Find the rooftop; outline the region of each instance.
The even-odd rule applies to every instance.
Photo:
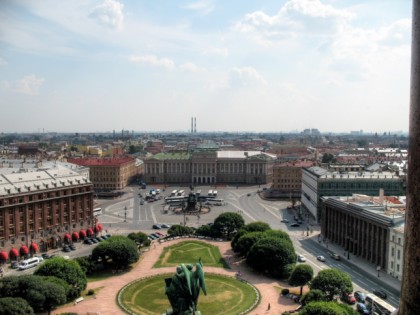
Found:
[[[134,158],[130,157],[123,157],[121,158],[70,158],[69,157],[68,162],[80,165],[87,166],[116,166],[120,165],[134,161]]]

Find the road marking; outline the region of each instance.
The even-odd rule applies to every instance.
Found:
[[[237,206],[233,204],[231,204],[232,206],[241,211],[254,221],[258,221],[248,213],[241,208],[240,208]]]
[[[270,208],[269,210],[269,207],[264,206],[266,205],[261,204],[261,205],[264,209],[265,210],[266,210],[272,214],[272,215],[278,219],[281,219],[281,217],[274,213],[273,212]]]

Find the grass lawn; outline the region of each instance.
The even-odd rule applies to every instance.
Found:
[[[210,274],[206,274],[205,278],[207,290],[207,297],[201,291],[197,308],[204,314],[219,315],[236,315],[250,308],[257,301],[258,296],[253,287],[244,282],[239,281],[233,278],[220,275]],[[122,305],[129,309],[136,314],[149,315],[160,315],[166,311],[170,306],[168,299],[164,292],[165,285],[164,278],[173,276],[173,274],[163,274],[161,275],[137,281],[124,288],[121,292],[120,300]]]
[[[229,268],[224,259],[223,259],[217,246],[214,246],[210,244],[198,241],[185,241],[165,248],[162,253],[157,262],[155,263],[154,268],[176,266],[182,263],[190,263],[194,264],[199,261],[197,260],[201,257],[204,267],[208,266],[224,268]]]

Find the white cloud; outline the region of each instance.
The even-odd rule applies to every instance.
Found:
[[[227,57],[229,54],[229,50],[226,48],[221,48],[213,47],[205,50],[204,53],[206,55],[219,55],[225,57]]]
[[[7,63],[1,56],[0,59],[0,66],[7,65]]]
[[[148,65],[166,68],[167,69],[172,69],[175,67],[175,63],[170,59],[166,58],[158,58],[157,56],[149,54],[144,55],[130,56],[130,61],[137,63],[147,64]]]
[[[211,13],[214,9],[214,5],[212,0],[201,0],[199,1],[190,3],[186,5],[182,6],[182,8],[197,11],[203,14],[207,14]]]
[[[91,18],[95,19],[98,23],[114,29],[121,30],[123,29],[123,24],[124,18],[123,9],[124,5],[116,0],[106,0],[101,4],[96,6],[93,10],[90,15]]]
[[[200,72],[205,72],[206,70],[207,69],[198,66],[193,63],[189,62],[182,64],[179,67],[181,70],[195,73]]]
[[[267,81],[259,74],[257,70],[252,67],[242,67],[238,68],[234,68],[230,71],[229,76],[229,86],[233,88],[238,87],[253,87],[261,85],[267,85]]]
[[[37,95],[39,91],[39,89],[42,85],[44,81],[44,79],[43,78],[39,78],[34,75],[28,75],[16,82],[15,92],[28,95]]]

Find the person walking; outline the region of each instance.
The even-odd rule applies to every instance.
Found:
[[[269,302],[267,310],[269,311],[271,307],[270,303]]]

